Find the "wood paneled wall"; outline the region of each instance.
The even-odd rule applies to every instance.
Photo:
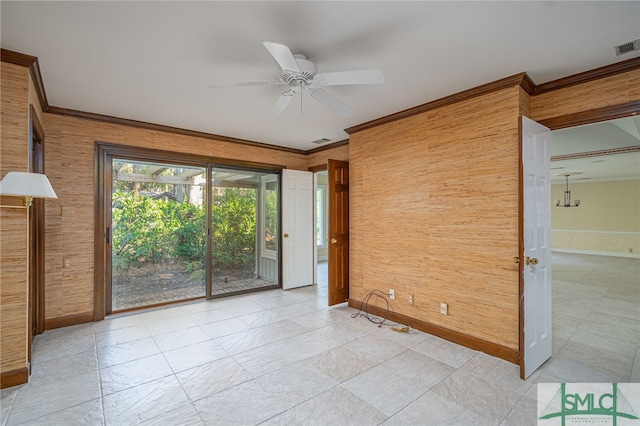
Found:
[[[349,144],[351,225],[351,277],[350,298],[361,301],[370,291],[396,289],[396,299],[390,302],[394,312],[516,351],[518,347],[518,268],[510,260],[518,254],[518,172],[519,152],[518,119],[522,102],[519,85],[353,134]],[[440,302],[448,303],[449,315],[440,314]],[[408,302],[408,294],[414,294],[414,306]]]
[[[46,323],[49,327],[70,322],[75,318],[81,319],[94,312],[94,243],[93,239],[95,211],[94,185],[95,159],[95,142],[98,141],[243,161],[282,165],[290,168],[303,170],[307,169],[307,159],[305,155],[277,150],[176,134],[48,113],[44,120],[46,136],[46,171],[60,199],[46,204],[46,292],[45,309]],[[63,268],[64,260],[68,260],[70,267]]]
[[[2,377],[2,387],[26,381],[28,366],[28,310],[27,257],[27,210],[2,207],[0,211],[0,373]],[[27,68],[2,62],[0,66],[1,78],[1,111],[0,178],[10,171],[28,171],[28,138],[29,94],[29,73]],[[2,197],[1,205],[23,205],[23,200],[12,197]]]
[[[338,147],[321,151],[311,154],[307,155],[307,168],[318,167],[316,166],[326,165],[328,159],[339,160],[344,161],[348,161],[349,157],[349,145],[343,145]]]
[[[531,118],[538,121],[565,115],[581,113],[599,108],[608,107],[640,100],[640,70],[620,74],[540,94],[533,97],[531,103]]]

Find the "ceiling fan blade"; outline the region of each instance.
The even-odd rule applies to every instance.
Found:
[[[299,72],[301,71],[291,51],[288,46],[276,43],[270,42],[262,42],[265,47],[278,63],[283,70],[287,70]]]
[[[322,86],[329,85],[347,85],[370,84],[382,84],[386,81],[383,72],[377,69],[371,69],[369,70],[362,70],[338,72],[322,73],[316,74],[314,78],[314,83]]]
[[[285,92],[280,95],[270,109],[266,116],[267,119],[274,119],[280,116],[287,106],[291,101],[295,95],[296,91],[293,89]]]
[[[344,117],[351,115],[354,111],[350,106],[346,104],[338,98],[322,89],[318,88],[310,88],[309,91],[310,96],[320,103]]]
[[[265,86],[282,85],[286,84],[279,80],[257,80],[255,81],[245,81],[231,82],[213,83],[207,84],[208,87],[213,88],[233,87],[240,86]]]

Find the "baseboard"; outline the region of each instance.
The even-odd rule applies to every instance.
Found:
[[[86,313],[76,314],[55,318],[45,319],[44,329],[47,330],[65,327],[80,324],[92,322],[94,321],[94,312]]]
[[[29,371],[28,366],[18,369],[0,373],[0,389],[3,389],[27,383],[29,376]]]
[[[398,313],[389,311],[388,316],[389,320],[407,325],[413,328],[461,345],[476,350],[480,351],[518,365],[520,364],[519,357],[519,350],[513,349],[459,332],[455,331]],[[376,306],[368,305],[369,313],[374,315],[383,317],[387,315],[387,310]],[[353,308],[358,309],[362,306],[362,302],[349,298],[348,305]]]

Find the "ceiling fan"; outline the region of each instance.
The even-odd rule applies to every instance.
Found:
[[[348,116],[354,112],[351,107],[332,94],[324,90],[324,86],[343,85],[384,84],[384,75],[381,70],[375,69],[321,73],[317,73],[317,66],[303,55],[299,54],[293,54],[288,46],[271,42],[262,42],[265,47],[280,66],[280,72],[278,80],[266,80],[244,81],[207,84],[211,88],[216,88],[238,86],[253,86],[268,85],[289,86],[289,88],[278,97],[267,114],[267,118],[276,118],[281,115],[296,94],[306,92],[318,102],[342,116]]]

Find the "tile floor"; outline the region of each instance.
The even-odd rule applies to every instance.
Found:
[[[418,331],[402,334],[374,326],[365,319],[350,317],[355,311],[345,306],[326,307],[326,284],[287,291],[274,290],[212,301],[195,303],[109,319],[99,322],[48,331],[36,338],[33,350],[33,373],[28,384],[1,391],[2,425],[282,425],[428,425],[449,424],[472,425],[536,425],[536,382],[640,382],[640,260],[554,253],[554,356],[526,382],[519,379],[518,366]]]

